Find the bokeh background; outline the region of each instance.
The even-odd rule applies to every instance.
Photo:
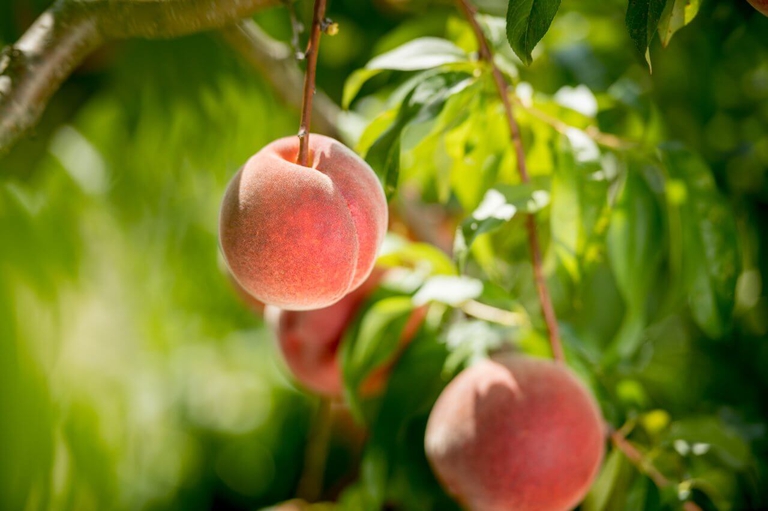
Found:
[[[307,434],[318,401],[294,386],[261,319],[237,295],[224,272],[216,243],[218,203],[229,178],[252,153],[275,138],[295,133],[299,122],[295,108],[281,104],[266,82],[213,34],[201,34],[168,41],[131,40],[108,45],[89,58],[54,97],[35,133],[0,161],[0,510],[151,510],[258,509],[293,497],[300,476]],[[652,45],[653,74],[633,48],[623,22],[624,0],[564,0],[553,26],[536,51],[534,64],[519,74],[537,90],[554,95],[561,87],[585,85],[598,94],[619,87],[663,138],[681,140],[705,157],[738,217],[744,270],[738,281],[735,326],[726,340],[694,343],[685,350],[694,370],[668,374],[660,392],[679,414],[704,407],[727,420],[751,446],[752,456],[732,461],[745,474],[729,484],[730,509],[759,509],[768,505],[765,495],[768,401],[768,294],[763,283],[768,271],[768,21],[742,0],[705,0],[695,21],[676,35],[667,49]],[[443,36],[455,12],[450,3],[397,0],[332,0],[329,14],[342,28],[337,36],[323,38],[317,85],[339,103],[345,79],[373,56],[419,35]],[[50,3],[44,0],[1,0],[0,5],[0,44],[13,42]],[[330,488],[356,476],[345,431],[335,432],[326,480]],[[290,24],[284,8],[259,14],[255,20],[275,38],[289,40]],[[491,12],[504,2],[486,1]]]

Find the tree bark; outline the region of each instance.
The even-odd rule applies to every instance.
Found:
[[[7,152],[22,137],[28,134],[38,122],[50,98],[88,55],[108,40],[131,38],[171,38],[205,30],[219,29],[237,22],[259,10],[279,4],[279,0],[59,0],[43,13],[16,43],[3,49],[0,55],[0,156]]]

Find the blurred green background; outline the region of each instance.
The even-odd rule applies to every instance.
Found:
[[[35,133],[0,161],[0,510],[149,510],[258,509],[293,497],[301,472],[305,443],[316,400],[291,383],[263,322],[235,294],[223,270],[216,243],[218,203],[229,178],[250,155],[273,139],[297,132],[296,109],[282,105],[262,78],[212,34],[201,34],[170,41],[128,41],[110,44],[89,58],[54,97]],[[633,48],[623,23],[626,2],[614,0],[564,0],[555,22],[520,79],[549,95],[566,86],[586,85],[596,93],[620,89],[642,118],[602,119],[627,133],[652,129],[661,138],[682,141],[705,157],[737,215],[744,270],[738,281],[735,325],[725,341],[708,341],[696,333],[684,353],[693,369],[667,375],[656,396],[674,415],[705,411],[728,421],[752,447],[752,459],[727,500],[733,510],[766,508],[766,482],[768,395],[768,294],[762,283],[768,272],[768,23],[743,0],[705,0],[695,21],[676,35],[667,49],[652,45],[653,74]],[[450,3],[392,0],[332,0],[328,13],[342,28],[337,36],[323,38],[317,85],[339,103],[345,79],[375,55],[417,36],[444,35],[455,12]],[[14,42],[49,2],[39,0],[1,0],[0,5],[0,44]],[[340,432],[326,477],[329,487],[355,474]],[[256,21],[273,36],[287,41],[291,27],[284,9],[257,14]],[[491,11],[503,2],[482,2]]]

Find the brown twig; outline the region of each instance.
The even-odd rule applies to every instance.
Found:
[[[316,502],[321,495],[332,425],[331,401],[326,398],[321,398],[316,415],[312,423],[305,453],[303,472],[297,488],[297,497],[308,502]]]
[[[644,457],[642,453],[627,440],[621,431],[612,431],[610,435],[611,441],[616,448],[623,453],[632,464],[641,472],[647,475],[660,490],[671,485],[672,483],[648,461]],[[688,501],[683,504],[684,511],[701,511],[700,507],[693,502]]]
[[[326,0],[315,0],[312,24],[310,31],[310,37],[305,54],[307,61],[307,66],[305,74],[300,128],[298,134],[300,141],[297,163],[307,167],[309,155],[309,142],[312,108],[312,102],[315,90],[316,67],[320,41],[320,36],[322,29],[321,24],[324,23]]]
[[[466,0],[457,0],[459,6],[471,26],[478,43],[479,53],[480,58],[490,66],[496,88],[502,101],[509,126],[511,140],[516,153],[517,167],[522,183],[528,183],[530,179],[527,169],[524,149],[518,124],[514,117],[508,91],[508,86],[501,71],[494,63],[493,54],[486,38],[475,16],[476,12],[474,7]],[[550,343],[554,359],[559,362],[564,362],[564,355],[560,337],[558,324],[544,276],[542,257],[534,215],[528,215],[526,223],[535,281],[544,319],[548,330]]]

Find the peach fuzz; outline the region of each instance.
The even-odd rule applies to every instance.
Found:
[[[518,355],[506,355],[478,363],[462,371],[442,392],[429,417],[425,438],[427,456],[438,478],[449,493],[471,511],[564,511],[574,508],[585,496],[598,472],[604,454],[605,434],[601,412],[590,392],[566,366],[551,361]]]
[[[266,308],[265,317],[275,333],[283,356],[292,374],[301,385],[312,392],[331,397],[340,397],[344,391],[339,359],[340,355],[339,350],[344,333],[369,295],[375,290],[384,272],[376,269],[363,285],[332,306],[322,309],[307,311],[289,311],[270,306]],[[390,370],[390,365],[384,365],[371,373],[360,390],[365,395],[372,395],[382,391]],[[400,346],[404,346],[413,338],[425,316],[426,308],[422,307],[413,311],[400,335]]]
[[[388,211],[383,190],[374,172],[358,155],[336,140],[312,133],[309,140],[311,166],[296,165],[299,137],[287,137],[274,141],[252,156],[230,182],[222,202],[219,225],[220,246],[229,269],[243,289],[259,301],[285,309],[304,310],[326,307],[336,302],[363,283],[372,270],[377,252],[387,229]]]

